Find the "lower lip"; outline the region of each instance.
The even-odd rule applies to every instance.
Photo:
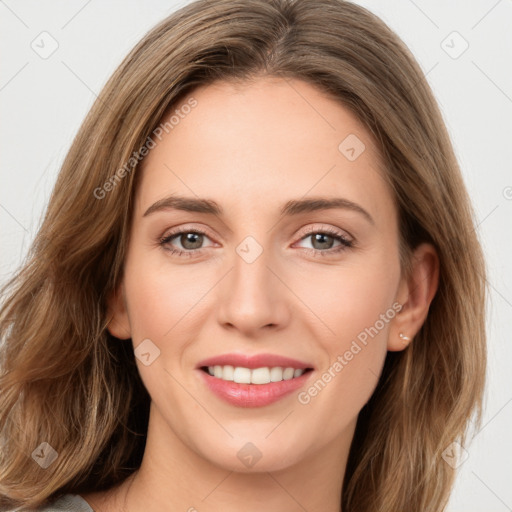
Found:
[[[229,403],[239,407],[261,407],[275,402],[303,386],[305,382],[309,377],[312,371],[307,372],[298,377],[287,380],[265,384],[244,384],[227,381],[215,377],[200,369],[198,370],[209,389],[219,397]]]

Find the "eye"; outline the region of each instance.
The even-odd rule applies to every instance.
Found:
[[[321,229],[315,228],[309,228],[306,235],[301,238],[301,241],[308,239],[311,239],[312,248],[305,247],[306,250],[314,255],[320,254],[323,256],[338,253],[354,246],[354,242],[351,240],[340,231],[333,228],[325,228]],[[336,242],[338,242],[338,246],[335,246]]]
[[[181,256],[191,256],[201,249],[205,238],[208,238],[206,233],[198,229],[181,229],[183,230],[173,232],[163,237],[159,241],[160,245],[173,254]],[[175,238],[182,247],[175,248],[171,242]]]

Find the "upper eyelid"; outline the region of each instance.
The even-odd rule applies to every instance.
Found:
[[[183,228],[180,227],[176,228],[170,228],[170,230],[163,232],[165,233],[158,238],[162,239],[171,237],[173,238],[181,234],[193,232],[197,232],[200,234],[208,236],[208,238],[212,239],[212,236],[207,229],[203,228],[189,227],[185,227]]]
[[[315,227],[308,227],[301,237],[301,239],[314,233],[323,232],[343,237],[343,238],[347,238],[345,235],[348,235],[348,237],[352,241],[356,239],[347,231],[343,229],[330,226],[325,227],[321,228]]]

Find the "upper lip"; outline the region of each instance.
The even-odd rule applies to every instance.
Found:
[[[298,369],[314,368],[311,364],[291,358],[275,354],[262,353],[264,354],[247,355],[234,353],[230,353],[212,357],[199,362],[197,366],[198,368],[218,365],[222,366],[226,365],[230,365],[234,367],[243,367],[251,369],[266,367],[290,367]]]

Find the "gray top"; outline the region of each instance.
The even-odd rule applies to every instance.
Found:
[[[40,508],[36,509],[36,512],[94,512],[92,508],[89,505],[81,496],[73,494],[66,494],[45,507]]]

